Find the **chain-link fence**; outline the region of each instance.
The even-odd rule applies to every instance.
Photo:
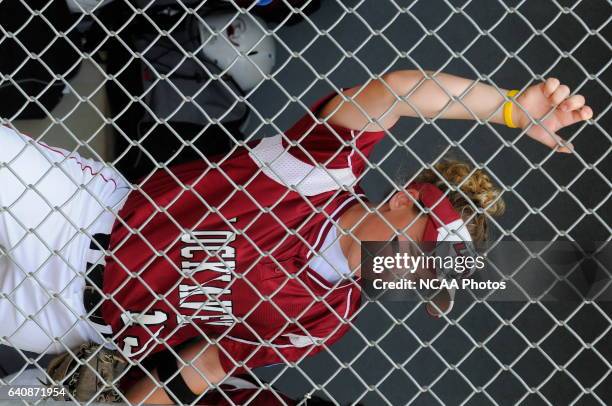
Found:
[[[45,1],[0,0],[0,61],[3,127],[0,133],[0,280],[2,400],[38,403],[44,398],[38,379],[50,382],[61,367],[46,369],[56,355],[69,352],[61,384],[71,389],[70,402],[86,399],[162,403],[166,401],[200,404],[607,404],[611,402],[610,229],[610,23],[612,4],[604,0],[393,0]],[[430,303],[428,316],[426,298],[382,300],[363,290],[361,242],[423,240],[431,223],[439,240],[461,216],[475,239],[488,223],[487,268],[481,279],[507,283],[507,289],[460,289],[448,314],[448,298]],[[84,368],[92,371],[89,391],[74,392]],[[423,183],[435,183],[443,193],[429,205]],[[448,215],[435,208],[448,197],[454,207]],[[79,345],[95,342],[93,354]],[[101,355],[103,346],[118,356]]]

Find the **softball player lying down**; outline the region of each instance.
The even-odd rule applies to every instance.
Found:
[[[360,261],[360,241],[406,240],[437,241],[447,239],[482,240],[486,234],[484,211],[497,215],[504,205],[488,176],[461,163],[445,162],[437,166],[445,181],[429,171],[373,211],[357,185],[373,147],[401,117],[480,120],[527,129],[528,136],[561,152],[570,153],[572,146],[561,141],[555,131],[593,116],[582,95],[570,95],[570,89],[554,78],[530,87],[510,102],[494,87],[446,74],[429,78],[416,71],[395,71],[359,87],[325,98],[283,135],[253,141],[211,164],[195,162],[157,171],[136,188],[125,183],[119,174],[101,164],[37,142],[4,126],[0,133],[0,284],[3,295],[0,299],[0,336],[5,344],[40,353],[62,352],[88,341],[114,343],[124,357],[137,361],[156,352],[193,340],[180,353],[179,372],[169,385],[181,400],[188,400],[229,375],[280,362],[294,362],[318,352],[344,335],[360,304],[360,289],[354,281]],[[128,400],[171,404],[171,397],[148,376],[127,390]],[[448,295],[427,307],[431,314],[439,316],[449,310],[453,300]],[[471,174],[461,187],[465,195],[444,186],[460,183]],[[435,216],[421,215],[423,206],[431,208]]]

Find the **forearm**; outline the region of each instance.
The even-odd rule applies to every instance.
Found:
[[[506,89],[499,89],[486,84],[444,73],[435,74],[428,71],[426,78],[421,72],[405,70],[391,73],[385,76],[388,85],[395,94],[391,96],[394,100],[393,113],[399,117],[403,116],[448,119],[479,120],[500,124],[504,124],[503,113],[501,107],[505,101]]]
[[[185,382],[191,391],[196,394],[201,394],[209,387],[209,383],[216,384],[220,382],[226,375],[220,364],[217,346],[207,346],[203,352],[202,349],[205,344],[197,343],[178,353],[187,363],[190,359],[192,366],[188,365],[182,368],[180,372]],[[174,404],[174,403],[163,388],[158,388],[156,383],[160,381],[156,369],[152,374],[155,380],[147,376],[142,379],[131,388],[126,395],[127,399],[134,404],[144,403],[145,404]]]
[[[390,128],[402,117],[414,117],[474,120],[487,120],[492,123],[504,123],[501,107],[505,101],[506,89],[497,89],[492,86],[444,73],[423,75],[420,71],[404,70],[388,73],[378,79],[370,81],[366,86],[358,86],[345,91],[343,96],[335,96],[321,111],[320,116],[331,123],[355,130],[377,131]],[[520,109],[513,109],[513,117],[521,113]]]

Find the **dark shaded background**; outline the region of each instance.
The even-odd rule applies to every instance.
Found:
[[[607,0],[568,1],[425,0],[392,2],[387,0],[341,1],[326,0],[309,21],[280,29],[275,81],[265,83],[250,97],[260,116],[252,115],[249,136],[264,137],[286,129],[304,113],[305,106],[337,88],[353,86],[388,70],[410,68],[437,69],[471,78],[486,77],[501,87],[517,89],[547,76],[555,76],[586,96],[596,115],[592,123],[564,130],[563,134],[574,139],[576,155],[554,155],[547,149],[509,129],[466,122],[423,122],[405,119],[391,130],[397,141],[387,138],[377,146],[371,160],[395,180],[401,172],[414,173],[425,163],[431,163],[444,154],[486,165],[506,191],[507,212],[500,220],[495,234],[527,241],[546,241],[562,236],[581,242],[610,239],[610,89],[610,26],[606,25],[612,9]],[[400,404],[527,404],[612,404],[610,365],[612,358],[610,302],[556,302],[472,303],[462,296],[448,321],[431,320],[416,303],[368,303],[354,321],[355,329],[328,351],[299,363],[299,369],[276,365],[256,371],[278,388],[294,396],[313,391],[342,403],[360,401],[365,405]],[[392,187],[387,178],[371,169],[362,183],[369,197],[376,202]],[[23,360],[11,350],[3,349],[0,358],[7,373],[19,367]]]

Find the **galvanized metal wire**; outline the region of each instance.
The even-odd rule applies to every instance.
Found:
[[[479,120],[473,112],[474,119],[459,138],[449,135],[439,119],[444,110],[429,120],[419,112],[420,118],[415,119],[415,127],[407,134],[398,134],[394,129],[385,131],[391,146],[374,160],[367,160],[368,172],[376,171],[380,177],[397,189],[401,188],[390,173],[384,170],[384,163],[398,150],[420,167],[435,170],[435,162],[409,147],[422,129],[428,128],[439,136],[444,144],[437,154],[438,159],[452,150],[461,153],[476,169],[485,168],[507,195],[528,208],[527,213],[514,219],[512,225],[491,219],[498,239],[509,238],[519,242],[522,238],[518,232],[529,220],[529,214],[537,213],[558,237],[567,237],[588,218],[595,220],[608,234],[608,242],[612,231],[602,210],[608,209],[612,186],[608,172],[601,167],[609,158],[612,141],[609,130],[602,122],[612,107],[610,85],[604,80],[605,72],[610,70],[611,59],[594,71],[573,54],[590,39],[595,39],[611,52],[612,47],[606,34],[612,16],[595,28],[575,10],[588,2],[577,0],[573,2],[552,0],[546,2],[546,7],[554,10],[553,16],[544,24],[534,24],[525,10],[529,4],[526,0],[512,2],[497,0],[486,3],[471,0],[457,1],[441,0],[440,18],[436,25],[424,24],[416,10],[426,0],[405,2],[390,0],[385,4],[394,10],[394,14],[382,25],[374,26],[361,10],[370,0],[347,2],[334,0],[335,6],[341,10],[336,21],[323,28],[312,21],[309,15],[285,1],[292,14],[303,18],[302,28],[313,34],[298,51],[284,39],[283,30],[287,19],[275,26],[260,27],[288,57],[279,60],[271,74],[261,73],[265,79],[259,86],[243,95],[235,94],[236,102],[245,103],[258,123],[249,133],[255,136],[267,128],[282,136],[287,143],[300,149],[308,157],[309,152],[285,136],[276,119],[295,106],[307,111],[310,100],[305,101],[312,89],[323,84],[339,95],[346,84],[332,78],[336,70],[345,62],[350,61],[360,67],[369,79],[378,79],[390,72],[397,63],[408,63],[424,74],[425,80],[435,81],[455,103],[459,103],[468,110],[462,99],[472,88],[455,97],[437,80],[436,75],[458,61],[462,62],[474,79],[472,86],[482,82],[495,86],[502,96],[504,84],[496,82],[495,77],[508,63],[515,63],[522,67],[531,78],[522,85],[522,90],[548,76],[562,59],[571,61],[582,74],[573,89],[574,94],[580,92],[591,84],[597,85],[609,99],[593,119],[573,127],[568,138],[575,141],[586,131],[596,132],[602,141],[601,155],[595,158],[582,156],[579,150],[573,156],[582,166],[571,181],[562,183],[546,169],[546,164],[555,158],[555,151],[551,150],[536,161],[517,145],[525,138],[527,129],[520,131],[510,141],[504,131],[490,123],[488,119]],[[440,386],[448,375],[458,375],[463,394],[456,404],[479,404],[485,400],[491,404],[509,404],[491,392],[502,374],[511,374],[521,389],[514,399],[515,403],[528,402],[534,399],[543,404],[555,404],[542,389],[559,373],[564,374],[579,391],[574,399],[567,399],[567,404],[580,404],[587,400],[601,404],[607,403],[600,395],[610,383],[611,362],[609,352],[601,351],[599,344],[604,342],[612,329],[612,319],[608,309],[597,300],[585,297],[567,314],[560,317],[549,309],[545,303],[532,299],[526,294],[518,310],[509,318],[499,313],[495,305],[487,300],[476,300],[461,308],[458,314],[444,316],[440,330],[427,338],[413,331],[409,324],[422,309],[417,302],[400,317],[383,302],[366,303],[354,316],[345,321],[362,344],[347,361],[328,348],[324,351],[337,365],[336,370],[327,372],[323,381],[302,370],[302,361],[295,363],[286,362],[269,384],[273,386],[288,369],[296,369],[310,386],[309,393],[322,393],[334,403],[340,404],[329,387],[334,386],[334,380],[347,371],[362,385],[355,389],[354,402],[366,399],[372,393],[377,395],[381,403],[392,405],[396,403],[382,387],[392,374],[399,373],[406,382],[413,385],[406,390],[411,394],[402,402],[408,404],[421,404],[425,398],[432,404],[447,404],[447,399],[441,393]],[[155,159],[141,144],[142,140],[133,139],[116,124],[115,117],[110,117],[91,101],[91,95],[80,94],[66,78],[54,72],[39,56],[31,53],[18,37],[19,31],[7,32],[0,25],[0,41],[9,37],[19,43],[29,59],[38,59],[45,68],[66,86],[67,91],[78,96],[78,103],[65,116],[70,116],[80,104],[88,105],[130,145],[141,149],[150,159]],[[49,119],[49,129],[35,137],[27,148],[40,148],[35,140],[45,140],[45,136],[52,126],[60,126],[68,133],[80,151],[86,151],[99,161],[106,162],[88,143],[99,134],[76,134],[64,124],[65,117],[56,117],[52,111],[47,111],[42,103],[24,93],[30,103],[36,104],[45,111]],[[584,36],[578,39],[570,49],[561,48],[548,31],[560,18],[570,16],[584,29]],[[522,182],[535,173],[548,180],[554,189],[538,207],[533,207],[518,191]],[[562,363],[549,355],[544,345],[547,339],[562,329],[579,343],[579,349]],[[503,55],[494,69],[482,73],[470,58],[470,53],[484,37],[494,44]],[[526,354],[534,350],[552,366],[549,374],[535,385],[516,370]],[[353,49],[345,49],[342,43],[334,39],[334,31],[345,18],[354,18],[367,33],[360,45]],[[547,69],[534,69],[521,53],[535,40],[544,40],[558,55]],[[607,187],[608,193],[596,205],[586,205],[573,188],[587,172]],[[412,54],[428,40],[434,40],[448,51],[448,59],[437,66],[432,74]],[[531,34],[512,49],[496,37],[496,29],[510,18],[517,18],[527,26]],[[323,73],[304,56],[321,38],[330,41],[337,51],[334,62],[329,70]],[[577,206],[579,214],[571,224],[560,225],[547,217],[546,210],[560,195],[567,197]],[[546,314],[552,322],[550,329],[535,340],[523,331],[517,321],[531,312],[534,306]],[[460,49],[448,45],[444,34],[454,17],[462,17],[475,33],[473,39]],[[370,41],[382,41],[394,54],[385,69],[373,68],[359,57]],[[368,305],[374,307],[391,321],[375,339],[362,332],[358,320]],[[85,19],[93,21],[106,31],[106,35],[122,44],[135,60],[139,59],[146,63],[141,54],[122,39],[119,33],[134,21],[129,18],[120,29],[108,30],[95,9],[82,11],[82,16],[72,29]],[[489,346],[500,331],[509,329],[518,337],[521,344],[518,355],[509,361]],[[260,113],[261,106],[252,100],[261,86],[275,86],[286,100],[272,115]],[[594,355],[600,363],[601,373],[589,383],[574,375],[568,367],[586,352]],[[381,363],[383,371],[374,383],[361,377],[355,366],[366,352],[373,349],[387,362]],[[387,354],[384,341],[400,329],[415,340],[418,347],[400,359]],[[607,327],[595,336],[586,337],[584,332],[572,325],[572,318],[587,309],[606,321]],[[512,150],[517,160],[525,169],[520,176],[508,182],[493,169],[493,164],[507,150]],[[469,138],[484,128],[496,139],[497,145],[484,161],[474,157],[468,143]],[[487,381],[474,383],[466,371],[471,356],[482,351],[494,362]],[[413,373],[414,364],[424,352],[430,353],[443,366],[436,378],[425,383]],[[310,75],[310,79],[305,77],[303,91],[286,90],[285,82],[279,78],[290,63],[296,59]],[[468,343],[469,349],[451,362],[438,345],[451,330],[457,330]],[[402,23],[400,19],[409,19],[421,33],[420,38],[407,46],[387,37],[387,31]],[[485,309],[496,321],[496,326],[483,337],[472,337],[471,329],[466,327],[477,308]],[[92,94],[98,91],[110,81],[127,93],[128,92],[117,78],[121,72],[110,75],[96,57],[82,52],[77,44],[71,44],[81,55],[81,61],[87,61],[103,74],[104,79]],[[143,18],[163,36],[171,38],[171,33],[161,28],[145,12],[154,2],[137,5],[126,0],[121,0],[131,8],[135,17]],[[473,7],[489,7],[502,11],[485,28],[472,15]],[[0,343],[16,347],[26,363],[20,372],[28,366],[34,366],[44,373],[40,363],[43,355],[32,358],[11,341],[11,337],[0,337]],[[184,17],[204,22],[199,13],[207,2],[185,4],[180,0],[176,0],[177,4],[184,8]],[[191,59],[206,71],[206,66],[191,52],[176,42],[175,46],[185,59]],[[65,32],[58,31],[41,11],[31,9],[31,14],[47,22],[57,38],[66,38]],[[120,115],[132,105],[139,105],[153,116],[155,112],[135,94]],[[231,200],[235,193],[247,191],[249,184],[236,184],[228,175],[224,179],[234,187],[234,194],[228,195],[225,201]],[[228,229],[240,234],[256,248],[258,244],[226,218],[225,223]],[[262,213],[251,222],[266,214],[281,222],[273,211],[252,199]],[[235,144],[234,150],[239,147],[253,151],[246,142],[225,131]],[[12,74],[2,76],[0,85],[20,86]],[[36,269],[22,269],[24,276],[39,283]],[[253,12],[253,7],[241,8],[231,0],[227,4],[234,4],[236,15]],[[128,151],[116,151],[116,157],[105,165],[112,168]],[[7,168],[17,179],[21,175],[11,168],[11,162],[0,162],[0,168]],[[10,261],[12,247],[2,247],[0,254]],[[199,157],[216,170],[221,162],[211,163],[203,153]],[[217,210],[200,197],[201,204],[213,213]],[[361,175],[353,185],[339,185],[340,189],[351,188],[364,179]],[[161,162],[157,166],[181,183]],[[152,177],[151,173],[132,189],[138,189]],[[58,249],[47,245],[50,255],[61,255]],[[4,117],[4,125],[15,126],[11,117]],[[83,270],[73,269],[75,277],[84,277]],[[36,186],[23,182],[26,189],[36,191]],[[75,186],[86,191],[89,185],[80,185],[75,180]],[[62,214],[62,208],[49,204],[50,208]],[[397,102],[406,101],[406,96],[396,95]],[[1,211],[11,214],[11,207],[0,207]],[[208,117],[204,106],[198,106],[203,116]],[[311,217],[322,211],[313,206]],[[101,335],[100,340],[112,345],[112,341]],[[293,230],[286,228],[287,235],[299,235]],[[267,342],[253,330],[263,346]],[[353,141],[348,145],[361,155]],[[100,206],[105,206],[95,195],[90,193]],[[164,120],[155,118],[157,125],[164,125]],[[10,381],[0,380],[0,385],[11,385]],[[3,297],[10,301],[10,292],[4,292]],[[191,189],[186,185],[180,185],[185,193]],[[63,337],[50,337],[61,344]],[[262,258],[270,254],[258,249]],[[220,77],[211,73],[210,82]],[[259,295],[260,304],[267,299],[263,295]],[[150,198],[149,203],[164,211]],[[165,76],[159,74],[159,81],[168,80]],[[538,125],[539,120],[532,118],[532,125]],[[27,231],[37,236],[36,228]],[[520,268],[508,277],[513,277],[520,272]],[[179,95],[181,91],[168,81]],[[159,252],[160,256],[168,258],[166,252]],[[110,297],[116,307],[122,305]],[[15,71],[26,65],[27,58]],[[376,211],[381,208],[381,203],[371,210]],[[75,225],[83,234],[88,231]],[[45,52],[52,46],[51,42],[41,53]],[[350,99],[345,97],[345,102],[356,103]],[[173,219],[174,226],[183,228]],[[202,337],[207,340],[206,334],[200,330]],[[185,102],[191,102],[188,97],[183,96]],[[29,7],[27,1],[22,0],[24,6]],[[154,66],[148,64],[148,68],[154,71]],[[69,216],[65,216],[67,221],[73,223]],[[190,231],[183,229],[184,233],[192,235]],[[276,310],[282,310],[271,301]],[[260,381],[263,389],[268,385]],[[119,216],[116,221],[125,223]],[[178,355],[170,346],[168,350]],[[240,270],[247,274],[250,269]],[[23,314],[28,319],[33,315]],[[389,92],[394,90],[387,84]],[[361,106],[355,105],[365,114]],[[343,315],[333,314],[341,319]]]

